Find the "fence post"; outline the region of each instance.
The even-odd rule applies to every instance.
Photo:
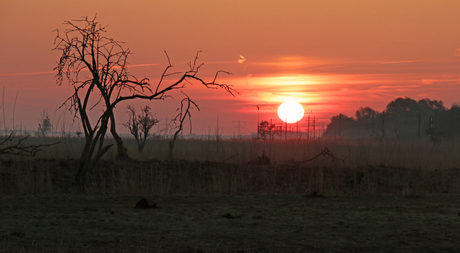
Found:
[[[313,118],[313,139],[317,138],[316,137],[315,126],[315,115]]]

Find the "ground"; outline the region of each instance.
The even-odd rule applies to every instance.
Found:
[[[251,194],[247,195],[196,195],[128,196],[100,196],[62,194],[55,196],[0,196],[0,252],[460,252],[460,194],[445,193],[425,196],[411,195],[406,196],[386,195],[352,195],[334,196],[286,194],[280,195]],[[157,203],[157,208],[141,209],[133,208],[143,196],[152,204]]]

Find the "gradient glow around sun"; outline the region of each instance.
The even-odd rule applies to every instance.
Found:
[[[300,103],[293,101],[287,101],[280,105],[278,109],[278,115],[280,119],[287,123],[295,123],[302,119],[304,115],[304,109]]]

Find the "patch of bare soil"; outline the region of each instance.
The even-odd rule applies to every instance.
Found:
[[[134,208],[142,196],[105,197],[99,196],[8,196],[0,198],[0,252],[460,252],[460,196],[455,194],[439,194],[435,196],[346,196],[332,197],[315,194],[305,195],[255,195],[191,195],[145,196],[148,203],[142,201],[144,206],[152,208]]]

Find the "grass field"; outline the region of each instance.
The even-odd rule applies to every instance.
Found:
[[[459,193],[460,167],[460,147],[457,142],[431,143],[433,142],[349,141],[338,139],[297,140],[268,142],[257,140],[178,140],[174,153],[174,161],[168,161],[168,140],[153,139],[149,141],[143,153],[136,152],[136,141],[127,138],[126,145],[133,160],[128,162],[115,160],[115,148],[111,149],[91,175],[93,187],[90,192],[101,194],[143,194],[162,193],[166,194],[209,193],[225,194],[234,193],[294,193],[301,194],[316,192],[323,194],[420,194],[418,195],[446,192]],[[70,186],[76,168],[77,160],[84,140],[80,138],[66,138],[44,139],[30,139],[29,143],[51,143],[59,141],[57,145],[47,147],[34,158],[12,157],[3,157],[1,170],[2,178],[10,178],[10,185],[3,184],[3,191],[10,189],[9,193],[29,194],[66,192]],[[261,163],[262,157],[266,161]]]
[[[79,150],[83,143],[83,139],[52,139],[30,139],[29,143],[48,143],[60,141],[58,145],[48,147],[35,158],[5,157],[1,160],[0,187],[0,252],[263,252],[458,252],[460,208],[460,148],[457,143],[349,141],[336,139],[298,140],[268,142],[253,140],[178,140],[175,151],[175,160],[168,161],[168,140],[150,140],[142,154],[136,152],[134,140],[126,140],[133,161],[115,161],[113,149],[90,175],[90,183],[85,192],[78,192],[73,184]],[[154,209],[133,209],[142,195],[159,206]],[[330,152],[317,156],[327,148]]]

